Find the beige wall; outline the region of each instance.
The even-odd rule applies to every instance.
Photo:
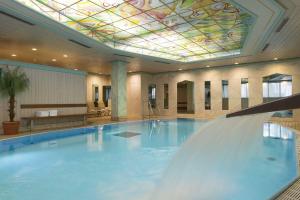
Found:
[[[128,74],[127,81],[127,108],[128,118],[139,118],[141,117],[143,113],[142,106],[142,86],[141,88],[142,75],[140,74]]]
[[[93,84],[98,85],[99,87],[99,101],[102,101],[103,93],[103,86],[111,85],[110,78],[110,76],[104,75],[88,74],[86,80],[87,89],[86,87],[87,97],[87,104],[90,106],[94,105],[93,104]]]
[[[26,64],[28,67],[21,67],[21,70],[26,73],[26,74],[30,80],[30,86],[28,90],[22,93],[16,97],[16,117],[17,121],[21,117],[29,116],[33,116],[35,110],[46,110],[44,109],[20,109],[21,104],[86,104],[86,77],[84,73],[80,74],[72,73],[72,71],[58,69],[47,67],[43,70],[43,67],[39,67],[40,69],[30,67],[30,64]],[[7,103],[7,98],[1,96],[0,103],[0,122],[8,120]],[[60,114],[77,114],[86,112],[86,108],[61,108],[56,110],[58,110]],[[4,65],[0,65],[0,69],[4,67]]]
[[[208,68],[196,70],[184,71],[158,74],[152,75],[143,73],[141,76],[141,93],[143,102],[147,101],[148,84],[156,84],[157,88],[157,103],[160,115],[175,116],[177,115],[177,83],[185,80],[194,81],[195,114],[190,116],[205,118],[214,118],[221,115],[241,109],[241,97],[240,93],[241,81],[242,78],[248,78],[249,82],[249,102],[250,106],[256,105],[262,103],[262,77],[277,73],[288,74],[293,76],[293,93],[300,93],[300,58],[287,61],[279,62],[269,62],[254,64],[248,64],[237,66],[233,66],[213,68]],[[229,110],[222,110],[222,80],[229,80]],[[204,110],[204,81],[211,81],[211,110]],[[163,84],[169,84],[169,109],[163,109]],[[139,97],[129,103],[138,105]],[[294,114],[300,120],[300,111],[295,111]],[[142,115],[146,113],[147,107],[144,106]]]

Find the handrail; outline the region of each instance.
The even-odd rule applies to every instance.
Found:
[[[245,109],[231,113],[227,114],[226,117],[227,118],[238,116],[248,115],[253,114],[264,113],[269,112],[286,110],[295,109],[300,109],[300,93],[297,93],[297,94],[277,100],[270,102],[261,104]]]

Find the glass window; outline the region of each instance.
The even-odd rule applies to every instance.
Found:
[[[286,97],[292,95],[292,82],[290,81],[282,81],[280,87],[281,87],[280,90],[280,96],[282,97]]]
[[[280,81],[278,82],[264,82],[263,85],[263,97],[266,98],[271,98],[286,97],[292,95],[292,81]]]
[[[228,98],[228,81],[224,80],[222,80],[222,97],[224,98]]]
[[[242,78],[241,81],[241,108],[244,109],[248,108],[249,106],[249,99],[248,101],[249,95],[249,91],[248,84],[249,86],[248,79],[249,78]]]
[[[249,91],[248,84],[248,80],[247,78],[243,78],[241,82],[241,98],[249,98]]]

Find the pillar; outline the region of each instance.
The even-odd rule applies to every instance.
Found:
[[[127,89],[126,85],[127,79],[127,62],[121,61],[113,61],[112,63],[111,84],[112,88],[111,95],[112,105],[111,103],[112,110],[111,112],[112,120],[118,120],[127,118]]]

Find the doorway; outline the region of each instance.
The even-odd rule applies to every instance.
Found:
[[[184,80],[186,81],[178,82],[177,85],[177,113],[194,114],[194,82]]]

